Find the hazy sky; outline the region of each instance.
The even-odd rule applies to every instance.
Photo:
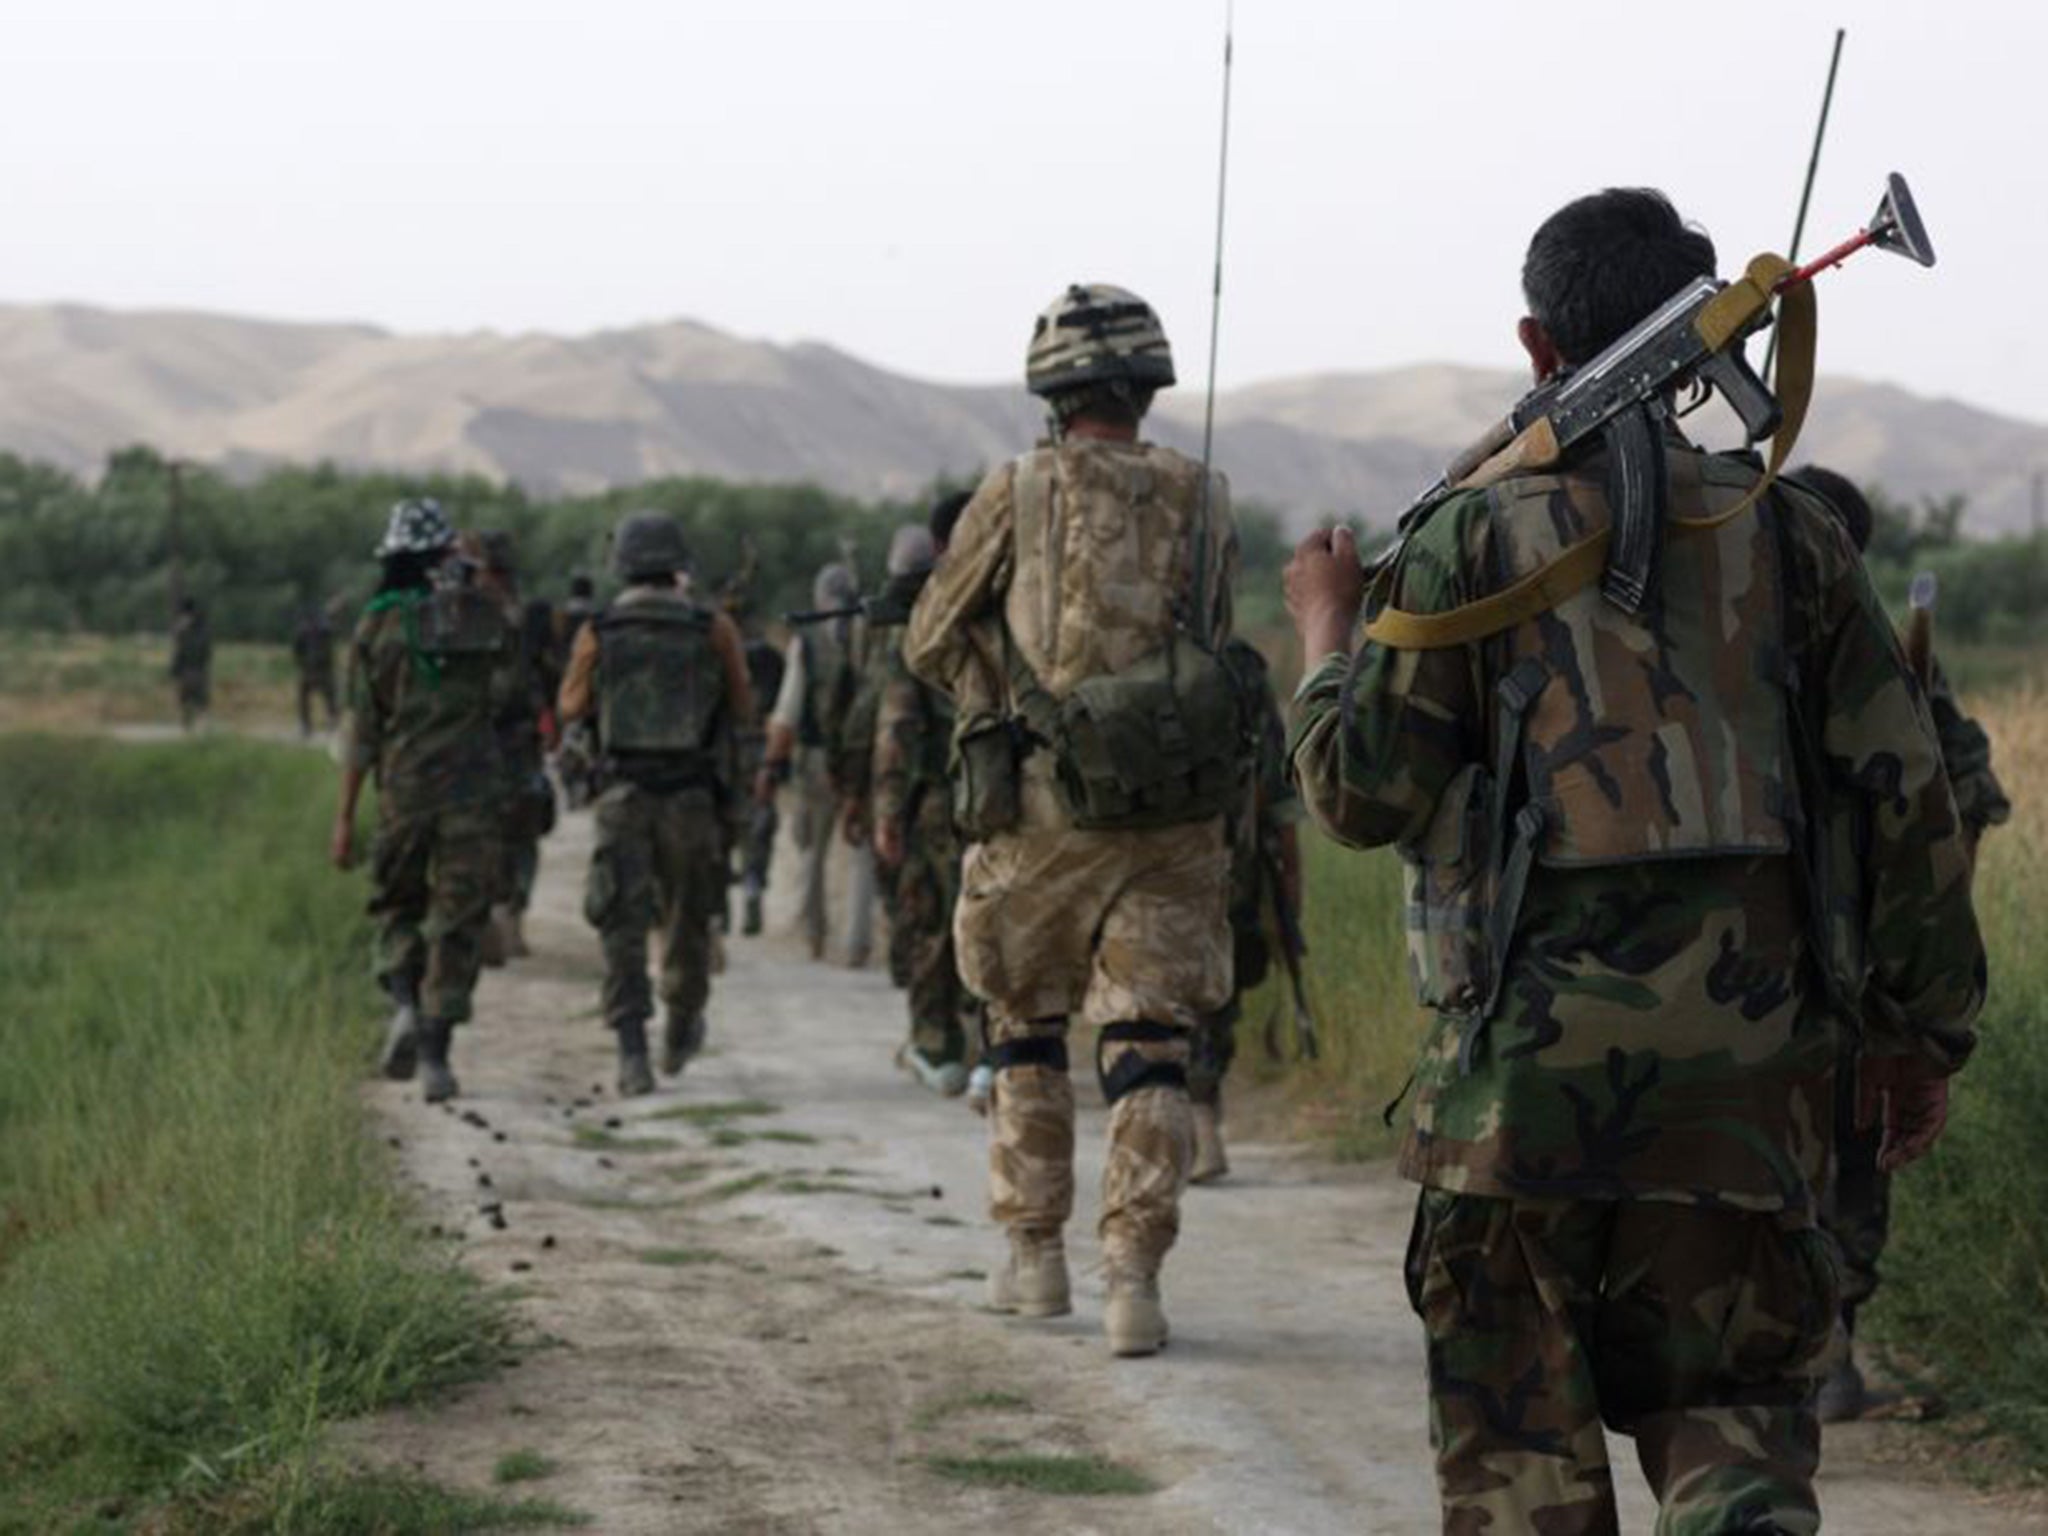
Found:
[[[0,95],[1,300],[75,300],[371,321],[402,329],[586,329],[683,315],[772,340],[819,339],[922,377],[977,381],[1014,378],[1032,313],[1069,279],[1107,279],[1138,288],[1162,309],[1191,382],[1205,347],[1223,7],[1219,0],[579,0],[232,0],[3,0],[7,85]],[[2048,6],[1979,0],[1660,4],[1241,0],[1222,367],[1225,382],[1434,359],[1512,365],[1519,257],[1534,223],[1566,198],[1608,183],[1656,183],[1716,237],[1725,271],[1788,238],[1834,24],[1851,27],[1807,243],[1809,252],[1863,222],[1889,169],[1911,177],[1942,259],[1934,273],[1875,257],[1828,281],[1821,302],[1823,367],[2048,419],[2048,326],[2038,274],[2048,260]]]

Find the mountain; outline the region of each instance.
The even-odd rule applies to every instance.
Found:
[[[545,489],[584,490],[677,473],[750,481],[813,480],[848,493],[910,495],[940,473],[967,474],[1017,451],[1039,433],[1041,412],[1019,386],[950,386],[897,375],[820,343],[779,347],[682,320],[570,337],[539,333],[402,335],[363,325],[286,323],[182,312],[118,312],[78,305],[0,306],[0,447],[90,474],[113,448],[136,442],[245,471],[269,462],[331,459],[347,465],[468,470]],[[1337,510],[1383,522],[1521,391],[1520,374],[1429,363],[1424,366],[1281,379],[1224,392],[1217,400],[1216,454],[1242,498],[1279,507],[1295,527]],[[1967,494],[1972,532],[1984,534],[2026,526],[2031,474],[2048,463],[2048,427],[1879,384],[1825,380],[1799,453],[1906,496]],[[1202,401],[1191,391],[1164,396],[1154,427],[1164,441],[1198,452]]]

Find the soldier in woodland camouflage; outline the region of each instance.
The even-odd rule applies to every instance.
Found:
[[[1237,707],[1214,650],[1229,634],[1236,545],[1224,483],[1178,453],[1137,440],[1153,392],[1174,382],[1171,354],[1155,313],[1137,296],[1107,285],[1072,286],[1039,318],[1026,359],[1027,385],[1051,406],[1055,438],[982,481],[913,612],[903,654],[913,674],[952,698],[958,816],[968,842],[954,930],[962,976],[988,1007],[992,1214],[1009,1232],[1010,1258],[990,1282],[995,1307],[1041,1317],[1070,1309],[1063,1232],[1073,1204],[1074,1103],[1066,1050],[1070,1020],[1100,1026],[1096,1068],[1111,1109],[1100,1226],[1108,1285],[1104,1329],[1117,1355],[1151,1354],[1167,1342],[1158,1272],[1175,1238],[1192,1140],[1186,1082],[1190,1029],[1227,999],[1231,978],[1222,815],[1237,781]]]
[[[500,868],[498,812],[505,770],[493,721],[502,706],[514,639],[499,603],[449,570],[456,535],[436,502],[424,499],[399,502],[376,553],[384,565],[380,585],[357,626],[350,647],[341,793],[330,847],[335,864],[346,869],[354,860],[354,818],[362,786],[373,776],[378,788],[378,825],[372,861],[373,893],[369,910],[376,927],[377,976],[394,1005],[382,1063],[386,1075],[402,1081],[420,1070],[426,1099],[439,1102],[458,1092],[448,1057],[453,1028],[469,1019],[483,933]]]
[[[1613,1532],[1617,1527],[1601,1425],[1632,1435],[1671,1532],[1815,1532],[1818,1435],[1811,1394],[1836,1313],[1835,1262],[1814,1210],[1831,1142],[1839,1002],[1868,984],[1866,1085],[1884,1097],[1887,1166],[1925,1152],[1945,1118],[1945,1079],[1969,1054],[1986,978],[1963,837],[1928,714],[1857,555],[1824,505],[1790,482],[1738,512],[1760,475],[1750,461],[1702,455],[1672,431],[1662,588],[1639,618],[1608,604],[1596,585],[1558,595],[1536,617],[1429,649],[1352,642],[1365,581],[1348,532],[1314,534],[1298,548],[1286,582],[1310,668],[1297,696],[1291,755],[1309,814],[1347,845],[1396,845],[1408,867],[1411,957],[1420,996],[1438,1015],[1419,1060],[1401,1170],[1423,1186],[1406,1274],[1426,1338],[1445,1531]],[[1711,243],[1656,193],[1606,192],[1567,206],[1538,229],[1523,272],[1531,312],[1520,331],[1539,378],[1592,356],[1714,260]],[[1450,495],[1412,529],[1377,598],[1408,615],[1447,615],[1550,563],[1560,548],[1609,525],[1599,449],[1561,468]]]
[[[172,630],[172,653],[169,671],[174,684],[182,728],[188,732],[195,730],[203,721],[209,708],[213,646],[210,628],[205,612],[195,599],[188,597],[181,600]]]
[[[647,970],[648,931],[658,927],[662,942],[660,997],[665,1009],[661,1070],[678,1074],[703,1045],[713,952],[712,925],[725,903],[726,818],[733,798],[734,733],[751,723],[753,703],[738,630],[728,615],[694,600],[680,586],[686,559],[680,528],[665,513],[641,512],[624,519],[614,539],[614,562],[627,587],[576,639],[557,702],[562,721],[595,723],[604,788],[596,806],[597,836],[586,891],[585,916],[601,935],[605,959],[603,1014],[617,1038],[620,1094],[637,1096],[654,1090],[645,1025],[654,1011]]]
[[[317,604],[308,604],[302,612],[292,637],[291,646],[297,677],[296,702],[301,737],[310,737],[314,729],[312,703],[317,696],[323,706],[325,727],[332,730],[338,722],[338,709],[333,629],[323,608]]]
[[[933,511],[931,525],[899,528],[889,556],[889,583],[870,611],[883,673],[873,736],[873,812],[877,860],[890,879],[892,966],[900,957],[910,1013],[910,1036],[900,1060],[922,1084],[945,1096],[966,1090],[968,1045],[965,1022],[971,1003],[959,973],[951,928],[960,885],[961,845],[954,828],[947,765],[954,721],[950,700],[912,676],[902,658],[903,624],[969,497],[960,493],[945,498]]]
[[[1879,1281],[1879,1262],[1888,1241],[1891,1175],[1880,1166],[1881,1128],[1861,1123],[1856,1088],[1860,1055],[1856,1031],[1843,1029],[1837,1081],[1834,1167],[1822,1206],[1822,1222],[1836,1242],[1842,1262],[1841,1331],[1839,1354],[1821,1390],[1818,1407],[1822,1423],[1854,1420],[1885,1400],[1868,1388],[1856,1358],[1854,1343],[1858,1312],[1874,1297]],[[1992,769],[1990,741],[1982,727],[1962,711],[1947,677],[1936,663],[1929,680],[1928,703],[1972,861],[1984,830],[2008,820],[2012,806]],[[1807,466],[1794,477],[1823,498],[1840,519],[1857,551],[1866,550],[1873,528],[1873,509],[1852,481],[1823,467]]]
[[[1276,874],[1292,911],[1302,912],[1298,832],[1301,809],[1287,770],[1285,730],[1263,656],[1249,641],[1233,636],[1222,654],[1237,684],[1249,728],[1239,803],[1233,809],[1226,829],[1231,852],[1229,912],[1233,943],[1232,995],[1223,1007],[1205,1016],[1192,1035],[1189,1080],[1195,1147],[1189,1182],[1204,1184],[1223,1178],[1230,1170],[1223,1135],[1223,1082],[1234,1060],[1243,998],[1264,981],[1271,967],[1273,936],[1266,917],[1271,902],[1270,885]]]

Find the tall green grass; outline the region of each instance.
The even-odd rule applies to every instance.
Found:
[[[2048,911],[2048,801],[2048,689],[2038,684],[1988,701],[1982,715],[1996,747],[1995,765],[2017,807],[2012,824],[1986,833],[1976,899],[1990,954],[1991,988],[1975,1057],[1954,1083],[1950,1130],[1930,1158],[1895,1178],[1893,1235],[1871,1321],[1880,1334],[1941,1389],[1953,1407],[1971,1413],[2011,1438],[2037,1469],[2048,1470],[2048,952],[2040,930]]]
[[[316,1530],[335,1475],[318,1451],[325,1421],[409,1398],[490,1365],[506,1341],[502,1312],[412,1228],[354,1094],[367,1062],[359,882],[338,877],[321,861],[332,770],[312,754],[225,740],[142,749],[83,739],[0,738],[0,1529],[61,1530],[86,1511],[204,1529],[209,1506],[263,1530]]]

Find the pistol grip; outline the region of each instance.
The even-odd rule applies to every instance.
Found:
[[[1698,370],[1701,377],[1717,391],[1743,422],[1747,442],[1755,443],[1775,434],[1781,424],[1782,412],[1777,400],[1761,379],[1751,368],[1739,340],[1723,351],[1713,354]]]

